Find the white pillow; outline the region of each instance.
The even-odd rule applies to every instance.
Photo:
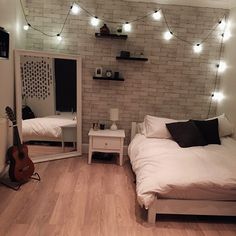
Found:
[[[229,136],[233,134],[234,132],[234,127],[229,121],[225,115],[226,114],[223,114],[221,115],[213,118],[207,119],[210,120],[218,118],[219,130],[219,135],[220,137]]]
[[[167,139],[171,138],[171,135],[166,127],[166,124],[169,123],[176,122],[176,120],[166,118],[156,117],[148,115],[146,115],[144,119],[144,135],[149,138],[163,138]]]

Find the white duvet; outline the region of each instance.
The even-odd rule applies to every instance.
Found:
[[[202,147],[180,148],[177,143],[170,139],[165,139],[147,138],[143,135],[137,134],[129,146],[129,155],[133,169],[136,175],[136,190],[139,203],[147,208],[153,201],[155,197],[162,198],[191,199],[232,200],[236,200],[236,141],[231,138],[221,138],[222,145],[210,145]]]
[[[56,139],[61,140],[62,132],[61,126],[76,124],[76,121],[71,118],[60,116],[50,116],[48,117],[44,117],[31,119],[23,120],[22,123],[22,133],[23,139],[24,141],[31,140],[50,139],[54,140]]]

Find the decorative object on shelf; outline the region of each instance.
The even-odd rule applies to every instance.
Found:
[[[107,78],[111,78],[112,76],[112,71],[110,70],[106,70],[106,73],[105,74]]]
[[[100,29],[100,34],[103,35],[109,35],[110,34],[110,30],[105,23]]]
[[[97,122],[93,123],[93,130],[97,131],[98,129],[99,131],[99,126]]]
[[[120,51],[120,57],[127,58],[131,57],[130,56],[130,52],[128,51]]]
[[[102,67],[97,67],[95,70],[95,76],[98,77],[102,77]]]
[[[100,130],[104,130],[105,128],[105,123],[101,122],[103,123],[100,123],[99,128],[100,126]]]
[[[112,130],[116,130],[118,129],[117,126],[115,122],[119,120],[119,109],[117,108],[111,108],[110,111],[110,120],[113,122],[110,128]]]
[[[114,72],[114,79],[118,79],[119,77],[119,72]]]
[[[122,26],[118,26],[116,30],[117,35],[123,34],[122,33]]]

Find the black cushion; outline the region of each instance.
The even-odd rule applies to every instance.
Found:
[[[35,118],[35,116],[33,112],[29,106],[24,106],[22,109],[22,118],[23,120]]]
[[[185,122],[178,122],[166,124],[166,126],[170,133],[173,139],[178,143],[180,147],[187,148],[185,147],[199,146],[203,146],[207,145],[207,142],[201,133],[198,128],[192,120]]]
[[[219,137],[218,122],[218,118],[211,120],[192,120],[198,128],[209,145],[210,144],[221,144],[221,142]]]

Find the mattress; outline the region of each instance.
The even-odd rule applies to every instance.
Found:
[[[139,203],[147,208],[153,202],[155,198],[184,199],[211,200],[236,200],[236,141],[228,137],[221,139],[222,145],[209,145],[202,147],[180,148],[177,143],[170,139],[165,139],[147,138],[143,135],[137,134],[129,146],[128,151],[133,170],[136,175],[136,190]]]
[[[41,141],[48,140],[56,140],[61,141],[62,135],[62,131],[61,126],[69,125],[73,125],[76,124],[76,120],[73,120],[73,118],[64,116],[50,116],[48,117],[43,117],[31,119],[23,120],[22,123],[22,131],[23,141],[38,140],[43,140]]]

